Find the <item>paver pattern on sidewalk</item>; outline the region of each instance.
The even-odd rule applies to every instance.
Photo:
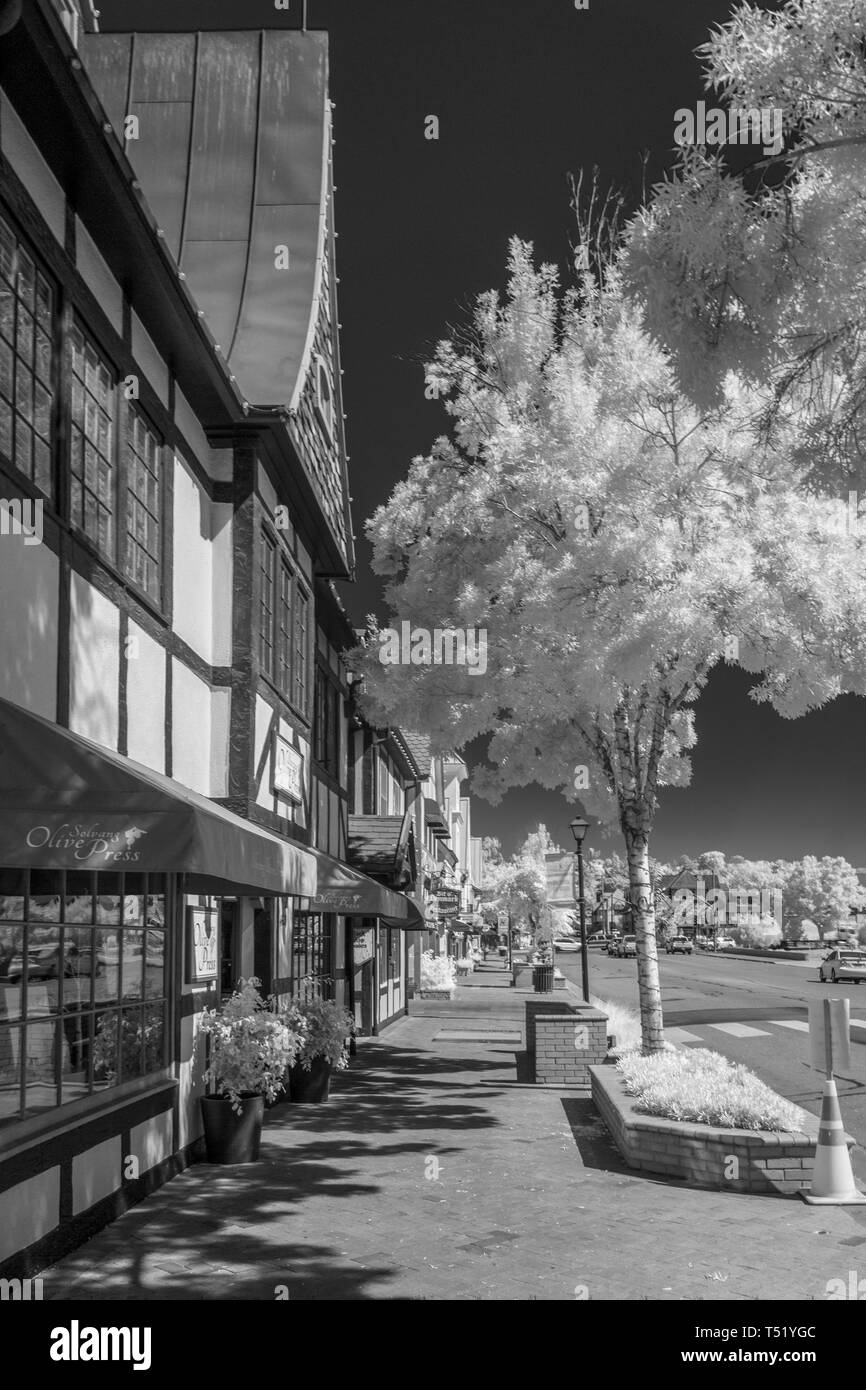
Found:
[[[413,1000],[412,1012],[375,1039],[362,1040],[350,1070],[336,1076],[327,1105],[278,1105],[268,1113],[260,1163],[232,1169],[197,1164],[109,1226],[79,1250],[43,1273],[46,1300],[200,1299],[307,1300],[450,1299],[515,1300],[631,1299],[710,1300],[824,1299],[827,1283],[864,1264],[866,1213],[858,1208],[812,1208],[797,1200],[694,1191],[679,1184],[644,1177],[624,1165],[589,1101],[567,1091],[528,1084],[513,1043],[443,1040],[442,1031],[517,1030],[527,996],[510,988],[504,970],[479,970],[452,1002]]]

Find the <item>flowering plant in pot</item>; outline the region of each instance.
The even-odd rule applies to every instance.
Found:
[[[208,1157],[210,1162],[235,1163],[257,1161],[266,1099],[272,1102],[284,1087],[284,1076],[301,1048],[304,1030],[300,1021],[293,1022],[275,1012],[275,1000],[265,1001],[259,993],[259,979],[240,980],[238,988],[219,1009],[205,1010],[200,1019],[200,1029],[210,1040],[210,1057],[204,1076],[205,1083],[214,1087],[216,1093],[201,1098]]]
[[[335,1001],[316,999],[294,1001],[281,1012],[289,1028],[297,1030],[301,1040],[297,1054],[289,1070],[289,1091],[292,1102],[324,1101],[328,1099],[332,1069],[343,1069],[348,1066],[349,1052],[349,1040],[354,1028],[354,1019],[346,1009]]]
[[[432,950],[422,954],[420,972],[420,994],[422,998],[452,998],[456,983],[456,965],[452,958],[435,954]]]

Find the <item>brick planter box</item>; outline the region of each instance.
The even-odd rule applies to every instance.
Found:
[[[789,1195],[811,1187],[819,1119],[807,1113],[805,1132],[794,1133],[723,1129],[643,1114],[635,1109],[636,1099],[626,1094],[622,1074],[611,1066],[590,1066],[592,1098],[624,1159],[631,1167],[685,1181],[690,1186],[712,1190]],[[846,1135],[849,1149],[855,1141]]]
[[[607,1049],[607,1015],[588,1005],[570,990],[531,998],[526,1000],[526,1050],[532,1055],[535,1083],[582,1088],[588,1092],[590,1085],[590,1065],[604,1061]]]

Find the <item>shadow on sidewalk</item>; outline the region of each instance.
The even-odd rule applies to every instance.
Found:
[[[189,1300],[194,1298],[275,1301],[278,1287],[285,1286],[289,1301],[383,1299],[390,1281],[406,1275],[392,1272],[390,1254],[410,1224],[418,1201],[435,1200],[424,1173],[432,1143],[439,1161],[472,1147],[474,1134],[501,1124],[489,1107],[497,1095],[495,1077],[482,1085],[481,1073],[513,1071],[513,1053],[492,1061],[469,1053],[453,1056],[377,1041],[361,1050],[350,1069],[333,1077],[331,1101],[321,1105],[277,1104],[267,1111],[259,1163],[234,1167],[197,1164],[120,1217],[45,1276],[46,1297],[57,1300]],[[359,1199],[369,1199],[388,1189],[392,1201],[384,1227],[359,1216]],[[328,1242],[314,1239],[323,1201],[329,1205]],[[359,1250],[359,1224],[361,1253],[346,1259],[346,1246]]]
[[[590,1098],[562,1098],[562,1105],[584,1167],[638,1178],[639,1174],[625,1162]]]

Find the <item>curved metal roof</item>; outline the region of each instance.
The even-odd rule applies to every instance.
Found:
[[[294,407],[305,376],[318,313],[329,191],[330,113],[326,33],[270,30],[237,32],[88,34],[82,37],[82,56],[108,115],[136,171],[144,193],[214,337],[249,403]],[[278,246],[289,249],[289,269],[277,268]],[[134,130],[130,116],[138,117],[137,139]]]

